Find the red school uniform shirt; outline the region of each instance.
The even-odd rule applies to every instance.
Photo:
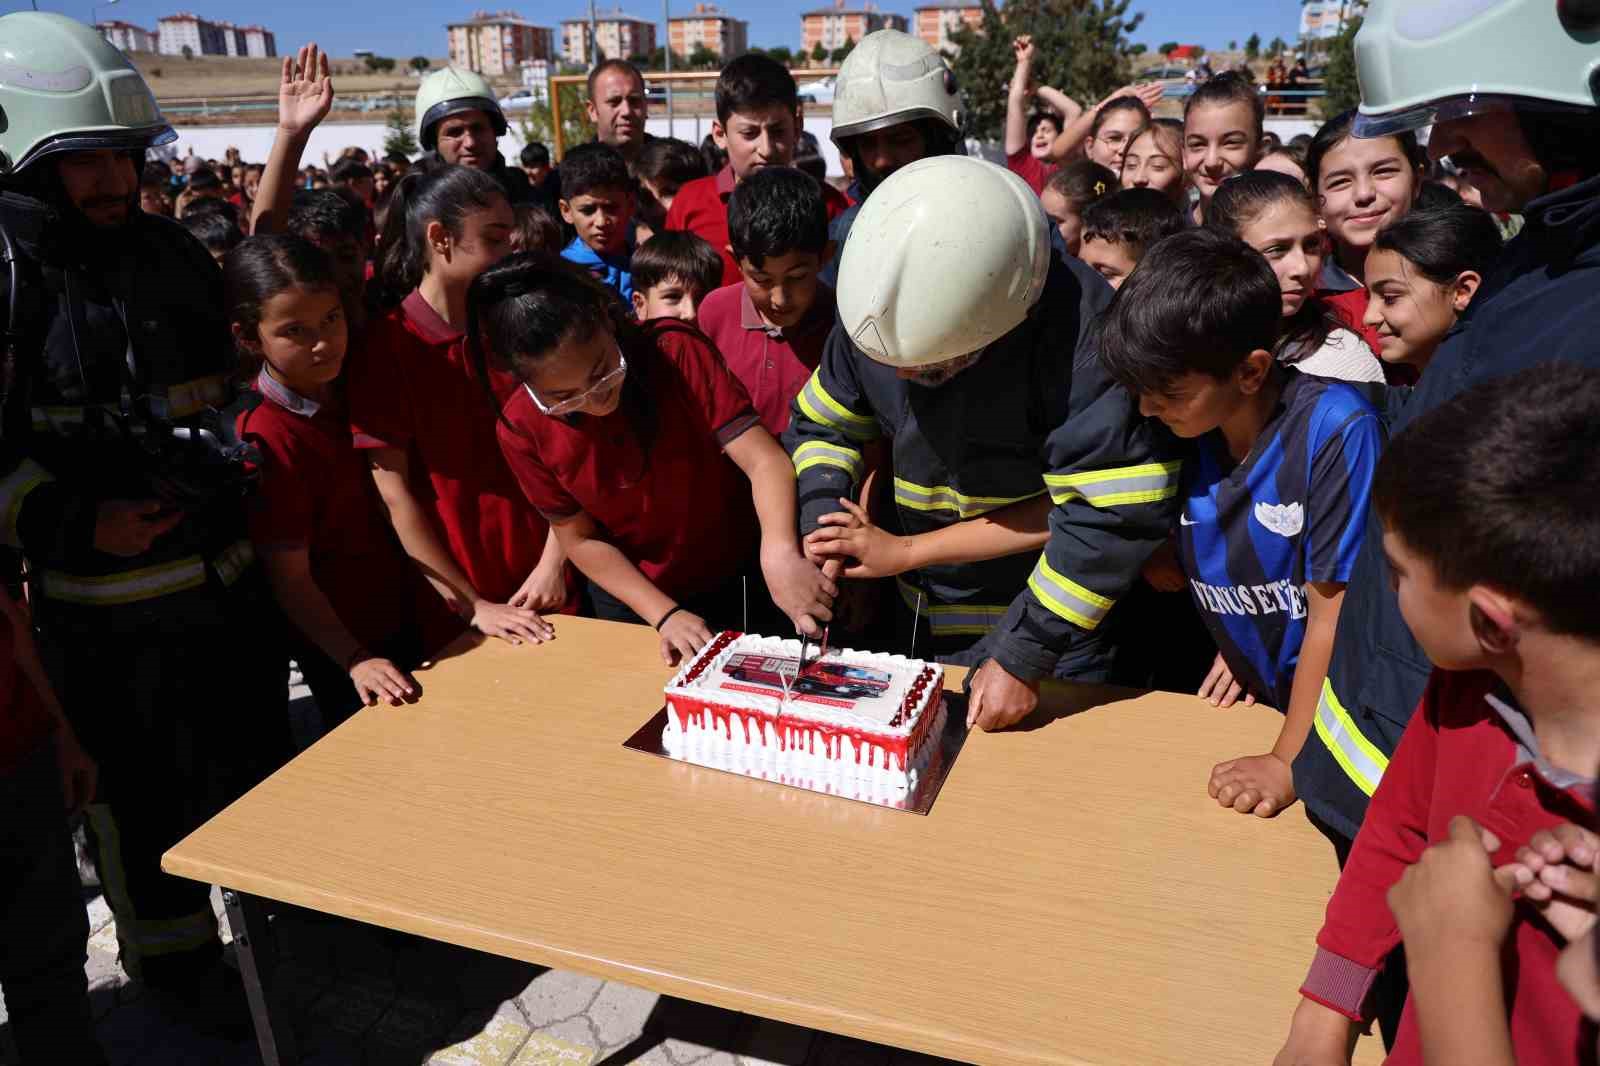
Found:
[[[699,331],[676,323],[657,322],[647,329],[648,342],[627,351],[628,375],[622,404],[609,415],[546,416],[538,410],[525,386],[509,397],[498,432],[500,444],[528,500],[552,521],[586,513],[596,522],[600,536],[617,547],[657,587],[679,602],[711,591],[733,576],[756,548],[757,526],[749,482],[722,449],[759,422],[746,393]],[[627,407],[642,397],[654,405],[654,438],[645,452]]]
[[[1316,283],[1316,298],[1334,314],[1339,321],[1362,338],[1374,354],[1381,353],[1381,338],[1377,329],[1364,323],[1370,299],[1368,289],[1340,267],[1331,253],[1325,259],[1321,273]],[[1414,385],[1418,377],[1411,366],[1384,361],[1380,359],[1386,383],[1390,385]]]
[[[1031,145],[1025,144],[1020,150],[1007,154],[1006,161],[1007,168],[1027,182],[1036,195],[1040,195],[1051,177],[1060,169],[1058,164],[1042,161],[1031,154]]]
[[[1590,825],[1594,812],[1594,782],[1555,768],[1541,757],[1530,721],[1490,673],[1435,671],[1419,706],[1383,776],[1328,907],[1316,955],[1301,993],[1358,1021],[1377,971],[1400,937],[1385,895],[1429,845],[1449,839],[1449,821],[1465,814],[1497,835],[1503,847],[1490,858],[1496,866],[1509,862],[1537,831],[1568,821]],[[1525,900],[1519,900],[1501,958],[1513,1046],[1521,1066],[1576,1065],[1585,1042],[1592,1050],[1594,1039],[1575,1003],[1557,983],[1555,967],[1562,945]],[[1416,1016],[1408,999],[1388,1066],[1421,1066],[1423,1060]]]
[[[362,455],[353,447],[347,413],[340,398],[323,405],[301,396],[263,371],[255,383],[263,402],[238,417],[239,436],[257,445],[262,455],[259,488],[251,502],[249,526],[252,542],[260,549],[307,548],[312,578],[356,640],[370,647],[380,646],[413,622],[423,627],[423,650],[432,652],[461,632],[462,624],[406,557],[381,513],[375,488]]]
[[[397,308],[369,325],[361,347],[352,356],[349,378],[350,415],[356,448],[397,448],[409,453],[411,489],[432,517],[437,535],[479,594],[496,603],[506,603],[539,563],[549,526],[522,495],[496,443],[494,402],[502,403],[517,385],[510,373],[489,369],[494,401],[469,363],[461,334],[442,319],[416,291]]]
[[[693,180],[682,187],[674,199],[664,224],[666,230],[692,232],[708,241],[723,260],[723,285],[730,285],[741,279],[740,269],[727,248],[730,242],[727,205],[737,180],[729,163],[715,175]],[[848,208],[848,200],[828,182],[821,182],[821,189],[830,222]]]
[[[816,369],[836,315],[834,290],[818,281],[814,304],[794,327],[782,329],[768,325],[757,310],[743,281],[723,287],[706,297],[699,310],[699,324],[749,394],[764,427],[776,438],[788,427],[791,403]]]

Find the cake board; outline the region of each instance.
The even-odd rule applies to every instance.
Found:
[[[944,694],[945,722],[940,734],[938,750],[915,787],[903,796],[893,798],[865,795],[853,795],[808,788],[803,785],[744,774],[673,757],[665,749],[661,738],[667,722],[668,709],[664,705],[624,743],[623,747],[710,772],[743,778],[759,785],[807,791],[840,799],[924,815],[928,814],[968,735],[966,722],[967,696],[947,690]]]

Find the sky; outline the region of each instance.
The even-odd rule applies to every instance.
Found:
[[[536,24],[558,28],[562,20],[587,16],[587,0],[382,0],[346,0],[338,5],[316,0],[124,0],[109,7],[102,1],[94,8],[98,19],[116,18],[153,29],[158,18],[184,9],[213,20],[263,24],[275,33],[280,53],[311,38],[337,56],[347,56],[361,48],[401,58],[417,54],[440,57],[447,53],[445,22],[469,16],[478,8],[514,10]],[[1299,0],[1134,0],[1130,10],[1145,12],[1144,24],[1133,38],[1152,47],[1171,40],[1220,48],[1258,32],[1266,42],[1277,36],[1292,41],[1298,26]],[[799,45],[801,12],[827,4],[829,0],[720,0],[725,11],[750,22],[750,41],[753,46]],[[38,0],[38,7],[90,20],[92,0]],[[623,10],[638,17],[662,20],[661,0],[624,0]],[[877,0],[880,9],[910,16],[919,0]],[[696,0],[670,0],[673,15],[690,12]],[[0,11],[22,10],[30,6],[26,0],[0,0]],[[600,10],[610,10],[615,0],[595,0]]]

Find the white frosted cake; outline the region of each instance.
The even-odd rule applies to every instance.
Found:
[[[662,743],[669,756],[700,764],[838,794],[893,797],[911,791],[937,751],[944,724],[943,671],[937,666],[902,656],[834,649],[806,663],[804,674],[798,674],[801,641],[722,632],[681,668],[665,689],[668,713]]]

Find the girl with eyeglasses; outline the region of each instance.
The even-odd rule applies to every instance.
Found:
[[[476,368],[508,368],[521,385],[503,402],[497,429],[501,449],[526,498],[550,523],[566,555],[588,581],[597,617],[648,624],[659,630],[662,659],[672,665],[703,648],[717,629],[743,629],[746,606],[753,630],[774,619],[766,608],[768,595],[799,630],[815,635],[830,617],[836,587],[802,555],[797,537],[795,472],[789,457],[760,423],[748,395],[701,332],[673,319],[636,325],[609,291],[579,268],[537,253],[518,253],[483,273],[470,286],[467,310],[467,347]]]

